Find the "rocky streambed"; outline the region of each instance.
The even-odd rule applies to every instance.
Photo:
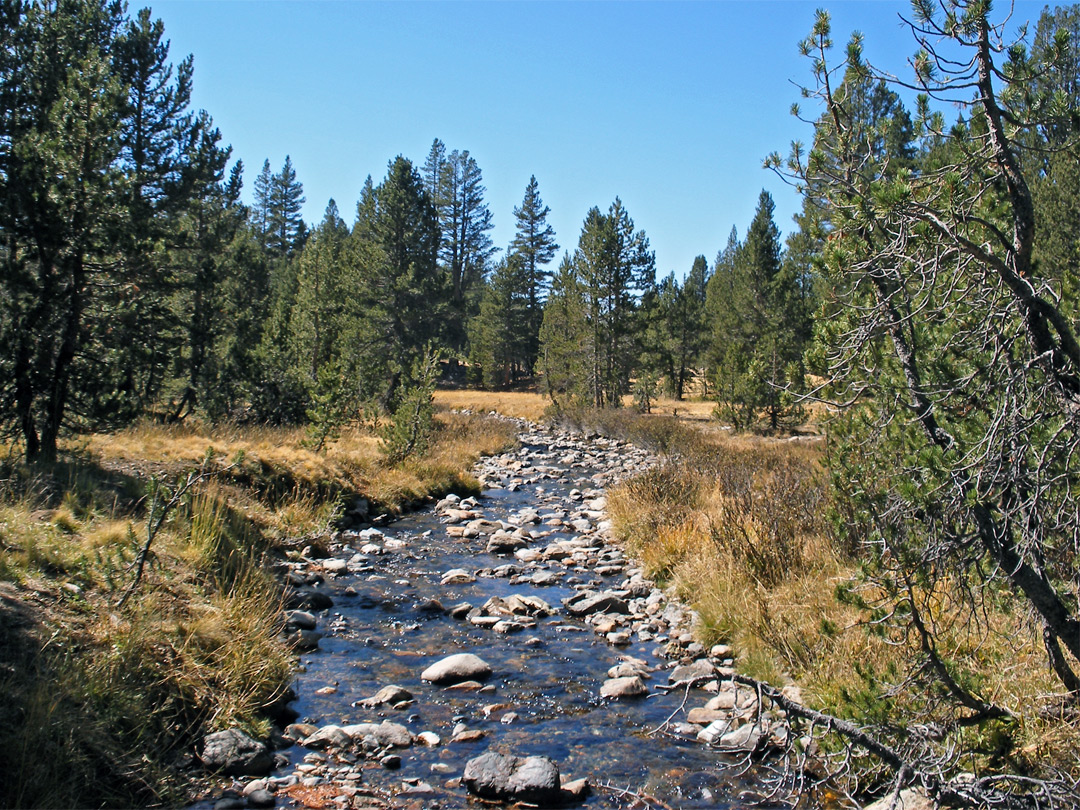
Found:
[[[468,806],[475,797],[543,805],[713,807],[740,807],[763,800],[752,771],[721,767],[785,742],[787,731],[780,715],[760,705],[755,692],[731,683],[731,651],[722,645],[706,650],[692,636],[693,614],[656,588],[611,539],[604,489],[657,463],[647,452],[616,440],[573,435],[521,422],[518,450],[482,460],[475,472],[486,487],[482,498],[447,497],[434,508],[389,524],[338,535],[327,558],[292,563],[287,631],[302,652],[292,724],[276,737],[278,753],[252,746],[235,731],[209,738],[201,756],[208,766],[237,774],[232,789],[207,807],[271,806],[452,808]]]

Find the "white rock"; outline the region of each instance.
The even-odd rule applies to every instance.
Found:
[[[422,680],[440,684],[450,684],[470,680],[481,680],[488,677],[492,674],[492,668],[482,659],[472,653],[459,653],[447,657],[426,668],[421,675]]]

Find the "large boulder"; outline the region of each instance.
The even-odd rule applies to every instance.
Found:
[[[544,805],[558,803],[561,799],[559,766],[548,757],[534,756],[522,758],[489,751],[467,762],[463,776],[463,781],[469,792],[481,798]]]
[[[209,770],[235,776],[261,776],[270,772],[274,763],[273,754],[265,744],[250,737],[240,730],[234,728],[210,734],[204,738],[200,759],[205,768]]]
[[[447,657],[426,668],[421,675],[422,680],[437,684],[452,684],[472,680],[484,680],[492,674],[492,668],[482,659],[472,653],[459,653]]]

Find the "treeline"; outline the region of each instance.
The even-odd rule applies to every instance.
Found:
[[[384,180],[364,185],[351,226],[330,201],[323,221],[311,230],[302,218],[303,187],[288,156],[278,172],[267,161],[254,179],[252,206],[241,204],[243,173],[207,112],[191,109],[193,60],[171,63],[163,27],[146,9],[129,18],[122,3],[103,0],[5,3],[0,11],[0,201],[0,421],[5,439],[17,441],[29,460],[54,460],[61,434],[112,428],[147,414],[171,422],[191,415],[278,423],[316,420],[324,429],[369,409],[392,411],[419,377],[425,353],[442,349],[453,359],[468,357],[472,334],[491,330],[471,323],[482,309],[502,313],[502,306],[483,303],[506,289],[486,282],[495,252],[480,170],[468,152],[448,152],[437,140],[421,172],[403,157],[391,161]],[[514,270],[513,296],[523,296],[520,322],[532,329],[483,364],[489,377],[499,361],[521,374],[535,366],[544,270],[555,248],[534,179],[517,211],[519,233],[504,264]]]
[[[495,246],[481,171],[472,155],[435,141],[422,167],[397,156],[378,185],[367,178],[350,224],[331,200],[322,221],[312,228],[303,221],[304,188],[289,157],[276,172],[267,160],[253,180],[253,205],[240,202],[244,172],[207,112],[191,109],[193,58],[172,63],[162,24],[144,10],[130,18],[121,4],[104,0],[4,3],[0,73],[0,237],[4,271],[0,297],[0,407],[5,438],[20,442],[27,459],[54,459],[61,434],[116,427],[146,414],[171,422],[191,415],[279,423],[315,422],[320,441],[344,421],[394,411],[418,378],[427,353],[440,353],[457,372],[477,384],[500,388],[541,371],[556,403],[618,404],[635,378],[646,406],[659,381],[681,397],[707,358],[714,389],[740,401],[730,412],[746,425],[775,388],[735,380],[768,367],[769,383],[796,377],[801,348],[775,349],[793,334],[771,297],[805,297],[807,273],[782,262],[766,195],[744,245],[731,244],[711,271],[698,259],[684,283],[672,275],[658,285],[648,241],[620,202],[587,213],[577,248],[551,273],[558,246],[534,176],[514,212],[517,233],[504,252]],[[739,334],[723,332],[716,324],[739,324]],[[774,427],[782,407],[769,401]],[[791,295],[772,289],[791,280]],[[758,344],[768,332],[771,350]]]
[[[369,175],[348,223],[332,199],[317,226],[303,221],[304,188],[289,157],[277,171],[266,161],[253,181],[253,204],[241,203],[244,167],[232,158],[208,112],[191,109],[192,58],[172,64],[162,25],[146,9],[129,18],[121,4],[104,0],[4,3],[0,70],[0,243],[4,268],[0,299],[0,425],[31,459],[54,459],[60,434],[115,427],[147,414],[170,422],[190,415],[274,423],[312,423],[320,443],[344,422],[394,413],[437,354],[460,380],[500,388],[535,374],[556,405],[620,406],[630,394],[645,411],[662,391],[680,400],[690,390],[717,399],[719,417],[741,429],[778,430],[801,421],[809,369],[818,381],[831,373],[821,348],[811,351],[815,320],[822,336],[835,324],[836,283],[824,267],[839,230],[823,181],[808,179],[797,227],[782,245],[770,196],[763,191],[743,240],[734,231],[711,265],[704,256],[657,281],[654,253],[621,201],[588,210],[575,246],[554,263],[560,249],[534,176],[514,211],[515,237],[503,250],[494,245],[481,170],[472,154],[435,141],[422,165],[397,156],[377,184]],[[838,137],[857,133],[863,172],[925,172],[940,164],[950,138],[928,136],[882,79],[852,69],[835,88],[851,121],[839,134],[835,117],[826,112],[816,124],[812,156],[836,162]],[[1067,228],[1048,227],[1074,211],[1069,158],[1048,153],[1035,177],[1042,236],[1036,247],[1041,265],[1051,269],[1076,252]],[[1076,282],[1053,269],[1070,301]]]

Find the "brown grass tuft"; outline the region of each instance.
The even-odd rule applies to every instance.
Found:
[[[479,487],[468,471],[479,454],[501,450],[514,441],[512,425],[477,416],[442,414],[433,451],[396,468],[385,464],[375,435],[360,429],[347,432],[321,454],[303,447],[303,430],[200,425],[139,425],[114,434],[92,436],[71,449],[76,457],[47,470],[12,469],[0,495],[0,586],[0,764],[7,778],[0,790],[1,806],[141,806],[184,803],[182,778],[168,765],[205,731],[237,725],[263,737],[268,731],[266,709],[277,703],[291,680],[293,658],[280,639],[281,591],[265,570],[265,557],[326,534],[343,500],[366,495],[378,510],[393,511],[452,490],[465,494]],[[141,586],[121,609],[117,604],[132,580],[132,564],[147,535],[146,486],[153,477],[167,491],[195,467],[219,472],[185,496],[156,536]],[[34,617],[20,624],[10,619],[11,612]]]

